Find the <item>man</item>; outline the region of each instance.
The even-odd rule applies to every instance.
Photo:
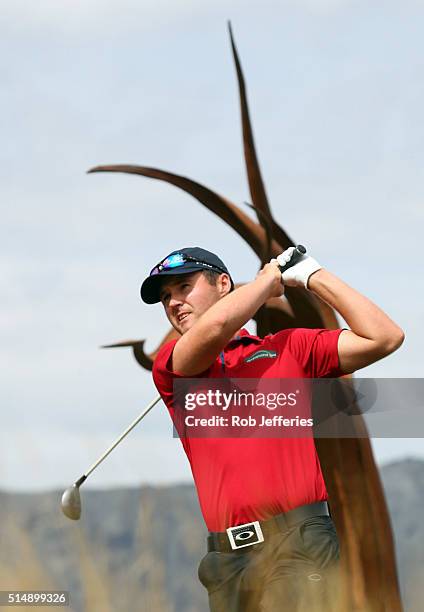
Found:
[[[154,381],[174,421],[180,408],[174,403],[173,382],[186,378],[307,378],[336,377],[353,372],[390,354],[403,343],[404,333],[379,307],[318,264],[313,258],[304,255],[299,262],[281,274],[279,266],[291,261],[293,246],[264,266],[253,281],[235,290],[229,271],[218,256],[199,247],[176,250],[156,266],[141,286],[141,297],[148,304],[162,302],[168,320],[182,336],[164,345],[157,355],[153,370]],[[208,591],[211,612],[272,612],[279,609],[294,612],[305,599],[310,609],[330,610],[328,595],[328,576],[338,563],[339,547],[336,532],[328,510],[327,493],[313,439],[309,437],[287,438],[207,438],[185,437],[181,439],[191,466],[202,512],[209,531],[208,551],[199,564],[199,579]],[[262,338],[249,334],[243,327],[269,298],[283,296],[285,285],[305,287],[333,307],[351,328],[342,330],[288,329]]]

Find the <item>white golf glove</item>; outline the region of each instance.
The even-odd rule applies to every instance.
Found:
[[[308,281],[310,276],[323,267],[313,258],[305,254],[300,259],[295,265],[289,268],[284,272],[282,274],[282,278],[284,285],[295,287],[299,287],[300,286],[308,289]],[[279,255],[276,260],[270,260],[273,261],[277,261],[280,266],[284,266],[290,260],[295,247],[291,246]]]

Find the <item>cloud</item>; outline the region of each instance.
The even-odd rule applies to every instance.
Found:
[[[110,434],[98,433],[70,432],[65,436],[53,426],[48,430],[35,428],[24,430],[7,429],[0,432],[0,489],[32,491],[49,490],[55,488],[62,490],[70,485],[86,471],[104,452],[119,435],[123,429]],[[160,435],[146,435],[142,422],[105,460],[92,474],[84,487],[104,488],[114,486],[118,487],[145,484],[166,484],[176,482],[192,482],[192,475],[180,441],[172,436],[172,430],[170,426]]]
[[[233,0],[230,8],[226,0],[216,0],[212,2],[199,2],[195,0],[82,0],[41,0],[29,3],[24,0],[3,0],[1,21],[4,25],[17,31],[36,31],[47,30],[57,33],[87,33],[96,34],[109,32],[115,35],[124,30],[129,31],[148,32],[157,26],[168,27],[182,26],[195,20],[219,16],[222,20],[237,16],[240,18],[247,13],[274,14],[300,12],[306,15],[325,15],[337,12],[353,4],[352,0],[262,0],[254,0],[247,5],[243,0]]]
[[[20,2],[2,2],[2,72],[5,82],[1,105],[4,128],[0,162],[2,215],[0,249],[1,300],[0,329],[1,335],[3,430],[14,434],[3,442],[8,483],[23,478],[32,459],[41,471],[62,452],[61,472],[74,447],[88,465],[156,393],[149,374],[139,368],[128,349],[100,351],[98,345],[129,338],[147,338],[151,351],[169,328],[160,309],[142,304],[138,294],[140,281],[159,258],[179,246],[195,243],[220,253],[238,281],[253,279],[259,261],[239,237],[188,195],[161,182],[122,175],[85,175],[85,170],[98,163],[127,162],[157,166],[194,178],[238,202],[250,198],[243,165],[237,94],[225,27],[226,17],[236,18],[235,28],[247,80],[258,153],[275,217],[294,239],[305,244],[321,263],[385,308],[406,330],[407,340],[398,353],[368,369],[367,376],[421,375],[423,282],[419,250],[422,239],[422,90],[420,78],[422,49],[422,17],[415,20],[411,1],[400,8],[390,2],[383,11],[363,2],[323,1],[245,3],[203,2],[94,2]],[[169,417],[163,410],[150,415],[142,430],[152,436],[169,435]],[[135,465],[149,460],[150,446],[141,444],[131,457]],[[66,480],[74,476],[74,461],[70,459]],[[14,446],[21,454],[12,456]]]

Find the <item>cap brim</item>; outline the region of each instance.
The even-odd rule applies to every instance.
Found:
[[[160,302],[160,290],[164,277],[186,274],[203,271],[204,268],[197,266],[185,266],[162,271],[158,274],[146,278],[142,284],[140,290],[141,299],[148,304],[154,304]]]

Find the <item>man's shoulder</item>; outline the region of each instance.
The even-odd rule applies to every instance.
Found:
[[[167,364],[171,355],[178,338],[174,338],[164,343],[160,348],[154,360],[153,365],[152,371],[154,376],[159,370],[167,370]]]
[[[288,341],[293,335],[297,335],[302,330],[299,328],[286,328],[288,329],[283,329],[273,333],[266,335],[263,339],[263,341],[269,341],[273,342],[284,343]]]
[[[290,335],[290,333],[297,330],[299,328],[293,328],[280,330],[277,332],[273,332],[269,333],[264,336],[260,336],[249,332],[246,328],[242,328],[236,337],[236,339],[241,339],[248,338],[246,339],[256,340],[261,342],[275,336],[280,335]]]
[[[280,330],[277,332],[270,333],[264,336],[260,336],[249,332],[246,328],[242,328],[239,333],[229,344],[230,344],[234,341],[249,345],[253,344],[257,344],[258,346],[269,343],[286,343],[294,333],[297,334],[301,334],[303,330],[299,328],[291,328]]]

